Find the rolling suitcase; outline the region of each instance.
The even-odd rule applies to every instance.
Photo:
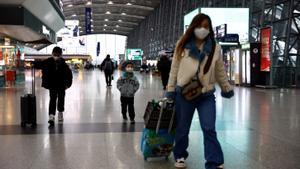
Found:
[[[157,124],[160,118],[160,128],[169,128],[170,122],[173,115],[174,105],[174,103],[172,102],[164,101],[157,102],[153,100],[152,102],[148,102],[148,104],[146,108],[144,116],[145,126],[147,129],[151,129],[156,130]],[[162,106],[160,104],[164,103],[163,108],[163,112],[160,117],[160,112]],[[172,124],[172,129],[176,128],[175,127],[175,123]]]
[[[142,134],[141,143],[141,150],[146,161],[148,158],[159,157],[165,157],[166,161],[168,158],[173,149],[175,137],[175,129],[173,128],[175,119],[175,111],[174,106],[173,104],[172,112],[171,116],[169,120],[169,124],[167,128],[161,126],[162,119],[164,112],[168,106],[170,106],[167,100],[162,100],[161,102],[158,120],[157,119],[156,125],[156,129],[150,129],[146,127],[144,129]]]
[[[32,77],[32,93],[30,94],[26,94],[22,96],[21,97],[21,127],[26,127],[27,124],[30,124],[32,128],[33,127],[36,127],[37,123],[36,122],[36,104],[35,87],[35,71],[33,67],[31,71]]]

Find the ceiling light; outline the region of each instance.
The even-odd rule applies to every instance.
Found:
[[[122,20],[118,20],[118,22],[122,22]]]
[[[131,3],[127,3],[126,5],[133,5]]]
[[[106,31],[106,29],[103,29],[103,31]]]
[[[78,28],[83,28],[80,26],[78,26]]]
[[[111,12],[109,11],[107,11],[106,14],[111,14]]]
[[[107,27],[106,23],[104,26]]]
[[[110,1],[106,4],[115,4],[111,1]]]
[[[91,25],[92,29],[94,26],[95,25]]]
[[[95,20],[92,19],[89,21],[93,22]]]
[[[119,25],[116,25],[116,27],[119,27]]]
[[[91,31],[94,31],[94,29],[91,29]]]
[[[126,15],[126,13],[122,13],[121,15]]]
[[[70,4],[66,7],[74,7],[72,6],[74,5]]]
[[[105,21],[110,21],[107,19],[105,19]]]
[[[116,32],[117,30],[116,29],[112,30]]]
[[[79,31],[82,33],[84,31]]]
[[[92,5],[92,3],[93,2],[89,1],[85,4],[88,5]]]
[[[74,14],[73,13],[72,17],[76,17],[78,15]]]

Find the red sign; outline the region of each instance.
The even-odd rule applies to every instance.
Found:
[[[0,52],[0,61],[3,60],[3,54],[1,49]]]
[[[261,28],[261,71],[264,71],[269,72],[270,70],[271,60],[270,62],[271,45],[271,27]]]

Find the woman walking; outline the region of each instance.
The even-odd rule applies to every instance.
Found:
[[[176,107],[177,125],[176,131],[175,146],[173,151],[175,160],[175,167],[180,168],[185,168],[186,166],[185,161],[189,155],[187,151],[189,143],[188,136],[194,112],[196,108],[199,115],[200,123],[203,133],[204,140],[205,168],[208,169],[216,169],[223,168],[224,159],[222,150],[219,142],[217,138],[217,134],[215,128],[216,115],[215,90],[215,84],[218,83],[222,90],[221,95],[226,98],[233,97],[234,93],[232,88],[228,81],[221,54],[221,48],[215,41],[211,20],[206,14],[199,14],[194,17],[191,24],[185,33],[178,42],[176,47],[171,69],[166,96],[170,99],[175,100]]]

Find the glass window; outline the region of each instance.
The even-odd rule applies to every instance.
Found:
[[[254,26],[258,26],[260,22],[261,14],[260,12],[256,12],[258,13],[253,13],[252,17],[252,21],[251,25]]]
[[[273,10],[270,8],[266,9],[265,8],[264,15],[264,20],[265,24],[267,24],[271,22],[272,20],[272,16]]]
[[[275,13],[274,18],[275,16],[274,20],[276,20],[274,21],[284,19],[288,18],[289,12],[289,3],[287,0],[287,2],[279,4],[275,6]]]
[[[258,29],[254,27],[251,29],[251,36],[252,40],[257,41],[255,40],[259,40],[257,39],[258,33]]]
[[[296,19],[292,20],[292,28],[291,26],[292,30],[291,28],[291,33],[298,34],[300,33],[299,31],[300,29],[300,19],[298,18],[294,18]]]
[[[273,35],[277,37],[285,37],[286,35],[287,28],[288,22],[288,20],[286,20],[282,21],[274,22],[273,27]]]
[[[263,1],[265,0],[253,0],[253,10],[254,12],[259,11],[261,10],[265,2]]]

